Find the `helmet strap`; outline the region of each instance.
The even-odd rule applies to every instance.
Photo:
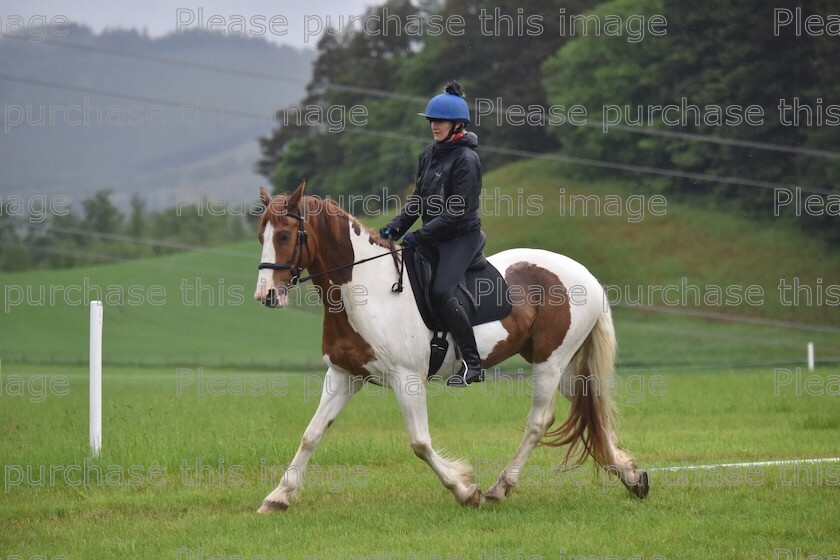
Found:
[[[457,121],[450,121],[453,123],[451,128],[448,134],[444,140],[442,142],[444,143],[450,141],[451,138],[459,131],[463,129],[463,125],[460,127],[458,127],[459,122]]]

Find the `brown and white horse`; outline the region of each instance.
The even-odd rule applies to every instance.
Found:
[[[432,333],[424,326],[408,282],[400,294],[389,290],[398,276],[386,242],[330,200],[305,196],[303,183],[292,194],[273,197],[262,187],[259,195],[266,208],[258,224],[262,256],[255,298],[270,307],[283,307],[288,301],[288,290],[305,267],[313,277],[325,307],[322,346],[327,369],[319,406],[303,435],[300,446],[277,488],[266,497],[259,512],[285,510],[321,437],[351,397],[366,381],[392,388],[402,410],[412,451],[432,468],[442,482],[461,504],[476,506],[482,501],[469,464],[441,456],[433,449],[428,427],[425,389]],[[616,474],[632,493],[643,499],[650,486],[646,472],[638,470],[632,457],[619,447],[614,424],[614,404],[609,390],[613,384],[616,344],[611,314],[601,285],[581,264],[556,253],[533,249],[512,249],[487,257],[510,285],[513,313],[503,320],[475,326],[475,336],[484,367],[489,368],[518,353],[532,364],[532,403],[520,447],[483,499],[500,502],[511,492],[530,454],[539,443],[555,446],[569,445],[565,458],[580,463],[589,454],[610,473]],[[549,432],[555,418],[555,399],[558,392],[571,401],[570,416],[561,426]],[[451,375],[457,366],[451,341],[441,372]],[[353,262],[381,255],[386,256],[352,267]]]

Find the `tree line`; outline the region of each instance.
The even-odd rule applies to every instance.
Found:
[[[318,54],[303,106],[364,105],[368,112],[367,125],[338,134],[291,119],[261,141],[262,157],[256,168],[281,192],[289,191],[304,176],[320,194],[361,194],[404,189],[413,181],[418,151],[429,141],[426,123],[415,114],[451,79],[461,80],[470,102],[478,97],[529,108],[586,107],[590,126],[553,125],[544,121],[515,126],[505,119],[485,118],[475,127],[481,145],[653,168],[657,173],[631,173],[595,166],[565,166],[562,173],[595,179],[610,177],[634,188],[649,189],[753,216],[771,216],[779,197],[775,187],[799,187],[816,192],[835,190],[840,170],[840,127],[831,124],[831,105],[840,117],[840,77],[834,61],[834,35],[804,35],[792,26],[779,26],[776,8],[758,0],[731,3],[720,0],[689,5],[672,0],[616,0],[611,2],[539,0],[524,7],[512,0],[450,0],[412,4],[406,0],[392,0],[368,10],[368,14],[397,14],[404,22],[419,17],[463,15],[465,24],[462,35],[417,36],[382,27],[385,18],[374,19],[366,28],[325,34],[318,44]],[[490,36],[478,16],[483,11],[500,15],[540,16],[540,32],[529,35],[504,23]],[[837,215],[793,215],[792,206],[779,213],[831,239],[840,239],[840,226]],[[633,17],[665,19],[664,31],[633,41]],[[819,0],[801,8],[800,17],[831,14],[831,2]],[[483,152],[484,169],[493,169],[514,159],[509,154]],[[605,132],[600,124],[605,106],[618,124]],[[623,23],[619,33],[608,34],[602,23],[615,17]],[[671,107],[668,112],[647,110],[653,107]]]
[[[102,190],[81,201],[80,206],[63,208],[53,213],[23,214],[19,207],[5,200],[0,207],[0,271],[11,271],[32,269],[63,268],[135,259],[169,254],[189,248],[214,246],[245,239],[253,235],[255,225],[250,212],[209,212],[205,204],[181,205],[158,211],[147,210],[145,201],[137,195],[132,197],[129,211],[125,214],[112,202],[112,191]]]

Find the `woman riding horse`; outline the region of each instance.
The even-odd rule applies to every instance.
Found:
[[[469,109],[458,82],[450,82],[444,93],[431,98],[424,113],[417,114],[428,119],[435,142],[426,148],[420,156],[415,188],[403,209],[380,233],[383,238],[399,239],[405,235],[402,246],[408,248],[421,246],[434,247],[440,257],[431,291],[432,305],[442,313],[458,347],[463,361],[460,371],[447,381],[449,385],[462,386],[485,380],[472,326],[465,310],[455,295],[456,287],[463,279],[481,241],[481,222],[478,214],[479,200],[482,187],[480,159],[475,150],[478,144],[476,133],[467,131],[466,126],[470,121]],[[421,215],[423,228],[404,235]]]

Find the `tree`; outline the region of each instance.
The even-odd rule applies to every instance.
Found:
[[[737,3],[709,2],[689,8],[674,0],[647,0],[640,2],[618,0],[600,6],[592,13],[602,19],[609,14],[664,14],[667,20],[667,35],[629,44],[624,37],[579,37],[563,47],[543,65],[546,91],[553,104],[585,103],[593,108],[591,115],[608,105],[623,109],[624,126],[701,134],[726,140],[746,141],[793,147],[807,145],[831,150],[840,138],[836,128],[792,127],[780,121],[779,106],[781,98],[790,103],[794,97],[814,108],[819,97],[840,94],[840,81],[834,70],[833,44],[792,33],[773,35],[773,11],[759,0],[749,0]],[[614,129],[606,135],[599,128],[565,128],[553,131],[564,139],[564,152],[573,156],[637,164],[684,172],[756,180],[780,184],[806,184],[833,189],[839,167],[837,160],[713,142],[637,134]],[[711,181],[671,178],[664,180],[672,192],[706,192],[721,201],[733,201],[749,213],[771,216],[774,191]],[[760,107],[762,124],[712,124],[703,118],[735,109],[743,110],[749,106]],[[668,117],[685,122],[664,124],[661,111],[647,115],[649,107],[659,105],[694,106]],[[606,172],[591,168],[588,173],[598,175]]]
[[[146,230],[146,205],[144,200],[135,194],[131,199],[131,212],[129,218],[128,226],[127,230],[130,235],[136,237],[144,237]]]
[[[406,0],[391,0],[367,11],[382,16],[386,8],[391,17],[369,22],[365,32],[347,30],[341,34],[327,32],[318,43],[319,53],[303,104],[324,107],[362,105],[367,109],[367,124],[357,129],[348,124],[341,134],[291,123],[276,129],[269,137],[261,139],[263,157],[256,168],[273,182],[277,191],[284,191],[296,183],[304,171],[313,191],[326,194],[379,192],[384,188],[401,190],[415,178],[417,153],[430,141],[426,122],[416,116],[431,96],[441,92],[448,81],[458,78],[464,85],[475,116],[475,99],[482,96],[495,104],[498,97],[503,105],[544,106],[546,99],[541,83],[540,63],[568,39],[558,32],[560,8],[572,14],[583,6],[595,6],[595,1],[561,2],[557,0],[538,0],[528,5],[527,14],[520,13],[520,4],[512,0],[426,1],[415,7]],[[479,134],[481,144],[546,152],[557,147],[557,141],[540,126],[495,125],[495,117],[475,118],[471,128]],[[409,17],[429,19],[433,14],[451,22],[459,15],[465,23],[463,35],[442,34],[418,37]],[[487,27],[486,20],[500,14],[514,18],[540,18],[541,28],[530,27],[530,35],[514,21],[503,33]],[[482,155],[486,170],[511,158],[490,153]],[[397,19],[405,25],[400,29],[393,24]],[[485,16],[485,28],[481,21],[482,9]]]
[[[99,190],[92,197],[84,200],[82,204],[84,217],[82,224],[84,228],[94,232],[105,233],[117,233],[120,229],[124,219],[123,215],[113,203],[110,198],[112,193],[110,190]]]

